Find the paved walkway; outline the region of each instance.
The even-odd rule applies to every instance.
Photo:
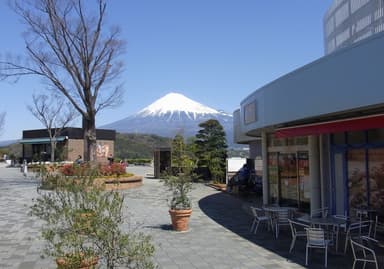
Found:
[[[212,268],[266,269],[279,268],[303,268],[305,254],[303,245],[298,244],[299,251],[295,254],[288,254],[290,239],[289,231],[283,232],[278,240],[274,240],[271,234],[262,230],[256,235],[250,233],[249,229],[252,219],[250,215],[246,213],[247,203],[231,195],[219,192],[202,184],[197,184],[192,192],[193,204],[193,212],[190,222],[190,232],[182,233],[171,231],[170,221],[166,199],[168,194],[159,180],[145,177],[144,186],[126,191],[126,205],[125,210],[128,217],[126,227],[137,228],[152,236],[156,249],[156,253],[154,259],[159,268],[167,269]],[[37,182],[29,176],[25,178],[18,168],[6,168],[0,163],[0,268],[31,269],[37,269],[56,268],[52,258],[41,256],[44,243],[39,237],[39,229],[41,222],[28,215],[29,207],[36,194]],[[310,268],[322,268],[323,254],[314,252]],[[339,263],[340,257],[329,256],[329,268],[338,268],[341,264],[345,268],[352,267],[347,263]],[[129,167],[131,171],[137,174],[147,175],[148,170],[144,167]]]

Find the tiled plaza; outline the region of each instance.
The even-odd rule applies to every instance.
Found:
[[[203,184],[196,184],[192,193],[193,203],[193,212],[190,222],[190,230],[182,234],[171,230],[167,204],[167,192],[163,185],[158,179],[144,178],[144,186],[125,191],[125,208],[127,219],[124,228],[129,229],[138,229],[152,236],[156,251],[154,259],[159,268],[169,269],[210,268],[226,269],[233,268],[271,269],[276,268],[303,268],[305,257],[305,245],[298,241],[295,253],[289,255],[288,251],[291,238],[289,230],[282,232],[279,240],[275,240],[270,232],[262,228],[257,235],[250,233],[249,229],[253,218],[247,213],[248,202],[229,194],[220,192]],[[32,199],[37,196],[37,180],[30,174],[25,178],[18,168],[6,168],[4,164],[0,164],[0,268],[29,269],[38,269],[55,268],[53,257],[45,257],[42,253],[44,242],[39,238],[41,222],[28,214]],[[350,262],[345,262],[345,256],[329,255],[329,268],[338,268],[343,261],[343,268],[350,268]],[[314,251],[309,268],[323,268],[323,253]],[[134,174],[144,175],[153,172],[146,167],[129,167]]]

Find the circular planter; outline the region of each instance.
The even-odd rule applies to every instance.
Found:
[[[137,187],[142,186],[143,182],[143,177],[141,176],[137,176],[133,175],[135,176],[124,177],[108,178],[96,178],[94,182],[95,182],[96,185],[100,186],[104,186],[104,189],[108,191],[111,190],[122,190]]]
[[[173,229],[177,231],[188,231],[189,227],[189,219],[192,213],[192,209],[178,210],[171,209],[170,208],[169,213],[171,217]]]

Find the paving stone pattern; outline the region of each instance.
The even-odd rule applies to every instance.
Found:
[[[289,231],[282,232],[281,238],[274,240],[271,233],[264,228],[256,235],[248,232],[253,218],[247,213],[248,202],[226,193],[219,192],[203,184],[196,184],[192,192],[193,206],[193,211],[188,232],[176,232],[171,229],[167,203],[168,192],[158,179],[145,178],[143,186],[125,191],[125,208],[126,222],[124,226],[126,230],[138,230],[151,235],[156,248],[154,260],[160,269],[196,268],[203,269],[232,269],[236,268],[243,269],[255,269],[304,268],[305,246],[298,244],[300,251],[293,254],[288,253],[290,238]],[[25,178],[18,168],[6,168],[4,164],[0,164],[0,268],[31,269],[37,269],[56,268],[52,257],[43,257],[42,252],[44,243],[40,237],[41,222],[28,214],[32,199],[37,197],[37,182],[30,174]],[[315,252],[312,256],[310,268],[322,268],[323,254]],[[133,173],[145,175],[152,171],[144,167],[128,167]],[[330,256],[329,261],[329,268],[336,268],[339,263]]]

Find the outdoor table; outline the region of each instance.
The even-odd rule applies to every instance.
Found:
[[[312,226],[319,226],[317,227],[323,226],[330,227],[328,226],[336,227],[336,240],[335,244],[336,252],[338,251],[338,242],[339,232],[340,226],[347,223],[347,220],[342,219],[331,216],[323,217],[311,217],[307,215],[297,218],[297,220],[310,224]]]
[[[295,212],[299,209],[295,207],[283,206],[263,206],[263,208],[266,212],[275,213],[279,211],[286,211]]]

